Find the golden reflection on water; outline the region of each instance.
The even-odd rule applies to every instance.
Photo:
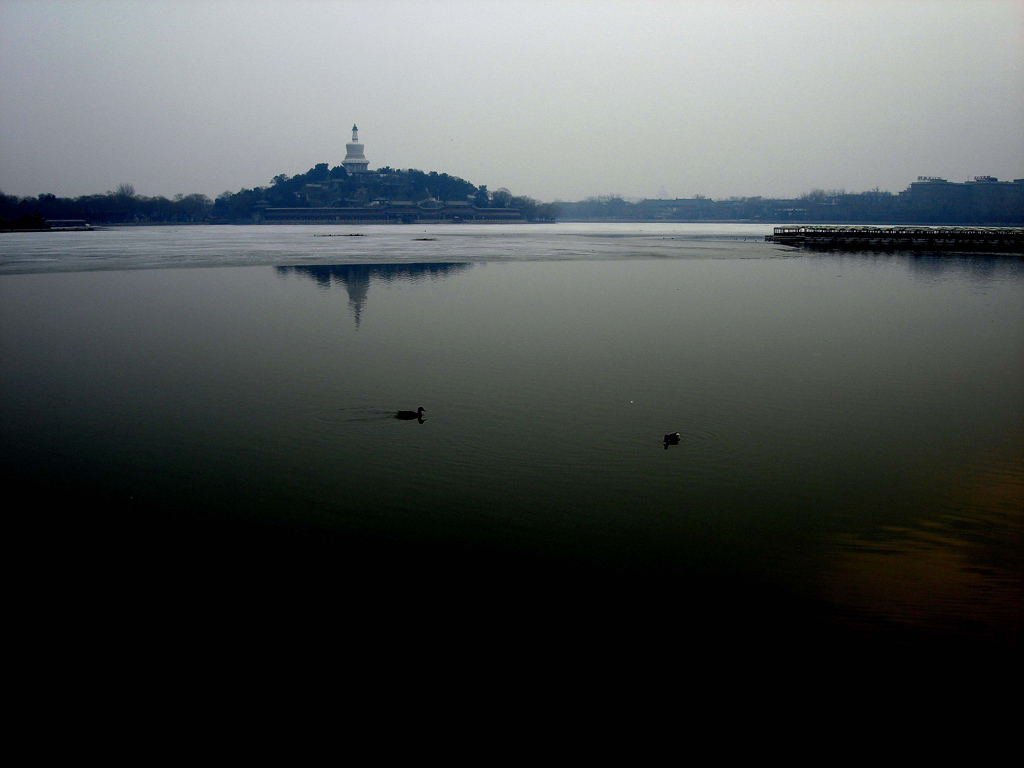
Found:
[[[931,495],[935,515],[905,526],[882,526],[856,535],[846,534],[837,538],[823,587],[830,602],[842,607],[843,621],[864,630],[909,629],[954,636],[962,633],[1009,642],[1024,636],[1024,458],[994,459],[966,469],[956,475],[936,478]]]

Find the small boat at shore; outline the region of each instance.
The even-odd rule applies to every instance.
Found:
[[[45,220],[43,230],[56,231],[92,231],[96,228],[88,224],[85,220]]]

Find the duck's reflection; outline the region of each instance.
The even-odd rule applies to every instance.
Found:
[[[281,276],[293,274],[309,278],[320,287],[326,289],[343,285],[348,293],[349,305],[353,312],[357,330],[360,324],[362,311],[365,304],[371,280],[387,282],[406,281],[412,282],[441,279],[469,269],[473,265],[469,263],[415,263],[407,264],[280,266],[275,268]]]

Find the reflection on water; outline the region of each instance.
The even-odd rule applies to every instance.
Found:
[[[936,477],[931,499],[935,513],[902,526],[879,525],[855,535],[845,534],[838,536],[835,553],[826,571],[828,600],[845,607],[843,619],[867,630],[881,616],[898,625],[917,626],[967,637],[981,635],[1007,643],[1020,636],[1024,594],[1024,461],[1019,455],[1001,460],[993,456],[950,477]]]
[[[309,533],[333,601],[387,580],[398,591],[424,584],[423,601],[471,589],[474,607],[531,584],[562,607],[618,594],[626,605],[655,600],[654,616],[687,617],[691,633],[728,619],[752,636],[814,620],[860,637],[970,637],[1010,644],[1021,639],[1022,510],[1024,506],[1024,275],[1019,262],[839,255],[769,259],[615,259],[580,261],[325,266],[5,275],[0,278],[0,465],[7,488],[55,494],[88,534],[116,509],[121,532],[155,521],[137,541],[163,542],[179,518],[226,521],[212,561],[246,549],[238,540],[241,524],[271,526],[245,574],[274,568],[282,537]],[[171,540],[168,571],[177,574],[211,533],[189,529]],[[403,420],[396,413],[421,407],[428,418]],[[53,511],[45,516],[58,531],[70,525]]]
[[[344,286],[348,294],[350,307],[354,316],[356,328],[360,325],[361,316],[372,280],[383,282],[406,281],[414,282],[427,279],[440,279],[467,269],[472,265],[463,263],[426,263],[422,264],[390,264],[374,265],[370,264],[276,267],[277,273],[282,276],[297,275],[311,279],[320,287],[326,289],[339,285]]]
[[[918,254],[904,257],[911,270],[917,274],[937,277],[955,276],[973,280],[986,280],[1006,276],[1019,278],[1024,275],[1024,258],[1014,256],[977,254],[969,256],[953,254]]]

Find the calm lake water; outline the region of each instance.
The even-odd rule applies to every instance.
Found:
[[[40,550],[78,551],[80,570],[93,560],[79,551],[132,550],[131,563],[182,566],[159,542],[171,542],[184,561],[228,559],[247,547],[252,578],[283,556],[321,563],[317,579],[342,580],[348,594],[382,584],[428,584],[451,593],[472,585],[487,594],[556,594],[560,607],[614,593],[622,604],[653,594],[677,616],[713,612],[756,632],[744,615],[786,626],[812,615],[814,627],[855,638],[1020,644],[1024,594],[1024,260],[1006,257],[806,255],[762,242],[770,227],[743,225],[552,225],[435,227],[125,227],[98,232],[0,235],[0,460],[7,486],[23,494]],[[394,419],[396,410],[425,408],[423,421]],[[680,444],[665,446],[663,436],[678,430]]]

